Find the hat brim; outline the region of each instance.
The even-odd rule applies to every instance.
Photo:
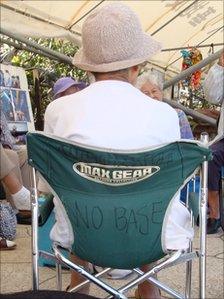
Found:
[[[137,50],[133,56],[126,60],[118,61],[116,61],[108,63],[97,64],[88,60],[82,48],[76,53],[73,59],[73,64],[77,67],[83,70],[93,72],[109,72],[123,69],[140,64],[146,61],[161,50],[162,47],[160,43],[155,40],[149,35],[144,33],[143,36],[141,45],[136,45],[137,48],[138,46],[138,52]]]

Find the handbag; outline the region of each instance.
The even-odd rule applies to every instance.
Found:
[[[16,236],[16,229],[17,221],[15,212],[9,202],[0,202],[0,237],[10,240],[13,240]]]

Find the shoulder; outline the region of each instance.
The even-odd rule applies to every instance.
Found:
[[[48,111],[58,111],[58,110],[60,111],[61,109],[65,110],[65,108],[69,106],[69,104],[73,99],[73,98],[77,97],[76,94],[71,94],[73,95],[70,95],[58,98],[54,100],[50,103],[49,104],[46,109],[46,113]]]
[[[133,95],[139,98],[137,99],[141,99],[145,105],[146,105],[153,108],[164,112],[171,113],[171,114],[175,113],[175,110],[168,104],[162,101],[157,100],[150,97],[151,96],[146,95],[138,89],[134,87],[132,88],[135,89],[135,95]]]
[[[147,96],[146,95],[147,101],[147,106],[145,110],[147,114],[147,110],[151,111],[150,112],[150,113],[154,119],[159,119],[160,125],[172,126],[170,127],[175,126],[179,124],[179,119],[177,111],[168,104],[157,100],[152,99]]]
[[[158,103],[158,108],[159,106],[160,111],[162,111],[168,115],[169,117],[169,115],[174,118],[178,118],[178,116],[179,110],[178,112],[168,104],[163,102],[156,101],[154,102]],[[180,111],[181,113],[181,110]]]

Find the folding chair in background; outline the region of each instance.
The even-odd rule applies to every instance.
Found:
[[[39,286],[38,275],[38,244],[37,240],[38,218],[37,189],[36,191],[35,169],[39,172],[44,180],[48,183],[55,195],[59,197],[64,207],[73,229],[75,240],[71,251],[80,258],[91,263],[105,268],[102,272],[94,276],[82,267],[72,262],[64,256],[59,244],[53,243],[53,251],[58,264],[62,264],[86,277],[87,281],[72,290],[77,291],[87,283],[92,282],[106,291],[115,298],[126,298],[125,292],[146,280],[152,283],[175,298],[190,298],[191,286],[191,264],[193,258],[199,257],[200,273],[200,298],[205,298],[206,236],[207,175],[207,163],[211,156],[206,144],[208,135],[203,136],[204,143],[193,141],[178,141],[161,146],[132,151],[110,150],[83,145],[43,133],[36,132],[27,134],[27,139],[29,162],[33,169],[34,188],[32,194],[32,211],[33,288],[37,290]],[[201,188],[199,204],[200,220],[200,250],[193,252],[191,241],[187,250],[165,251],[163,247],[164,235],[163,224],[166,219],[165,213],[169,204],[182,187],[191,179],[199,168],[201,169]],[[155,274],[164,269],[179,263],[186,263],[186,286],[184,294],[180,294],[155,278]],[[139,275],[124,286],[117,290],[99,278],[111,268],[122,269],[132,269]],[[138,269],[143,265],[157,261],[162,258],[147,274]],[[58,277],[59,289],[61,286],[61,274],[58,270]]]

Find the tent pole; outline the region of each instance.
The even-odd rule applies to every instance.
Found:
[[[33,69],[33,73],[34,89],[34,100],[36,111],[36,119],[35,126],[36,130],[43,130],[43,121],[41,117],[41,93],[40,86],[39,73],[38,69]]]
[[[197,2],[199,1],[197,0],[196,0],[182,10],[176,15],[168,21],[155,31],[150,35],[152,36],[154,35],[161,30],[169,24],[174,20],[180,15],[187,10],[193,5]],[[148,30],[149,29],[145,30],[148,31]]]
[[[1,43],[6,44],[15,48],[15,49],[22,50],[34,53],[40,55],[45,56],[53,60],[60,60],[57,57],[49,55],[49,54],[42,52],[44,51],[38,50],[36,49],[28,46],[24,46],[26,45],[20,43],[16,43],[8,39],[2,38],[1,41]]]
[[[75,22],[70,25],[69,25],[68,29],[70,29],[78,23],[86,16],[94,10],[104,2],[106,0],[102,0],[91,9],[80,18]]]
[[[220,30],[223,29],[224,26],[222,26],[216,30],[203,40],[194,47],[196,48],[202,44],[204,42],[214,35]],[[180,57],[176,59],[167,65],[166,67],[168,70],[168,67],[172,65],[176,62],[182,58],[182,56],[180,56]]]
[[[72,59],[69,57],[63,54],[52,50],[42,46],[37,43],[30,40],[17,34],[11,32],[5,29],[1,28],[1,34],[3,34],[7,36],[17,40],[28,45],[29,46],[41,51],[50,55],[56,57],[62,61],[70,65],[72,65]]]
[[[17,13],[18,14],[22,15],[26,17],[28,17],[41,22],[46,23],[50,25],[58,27],[64,30],[65,28],[62,26],[49,20],[46,21],[46,20],[31,14],[20,10],[16,8],[16,9],[5,4],[1,3],[0,6],[4,8]],[[79,36],[81,36],[82,35],[78,32],[72,30],[68,30],[73,34]]]
[[[181,47],[173,48],[162,49],[161,52],[174,51],[186,49],[190,49],[196,47],[194,46],[189,46],[185,47]],[[224,43],[212,43],[210,44],[200,45],[195,48],[201,48],[215,46],[224,46]]]
[[[198,63],[183,71],[179,74],[168,81],[164,83],[164,85],[163,89],[165,89],[177,83],[190,75],[196,71],[202,68],[208,64],[219,58],[222,53],[224,49],[222,49],[211,55],[205,59]]]
[[[217,124],[216,119],[213,118],[205,115],[183,105],[179,103],[174,100],[163,99],[163,103],[164,102],[168,104],[174,108],[177,108],[183,110],[186,114],[191,116],[194,119],[202,122],[207,123],[213,127],[216,127]]]

